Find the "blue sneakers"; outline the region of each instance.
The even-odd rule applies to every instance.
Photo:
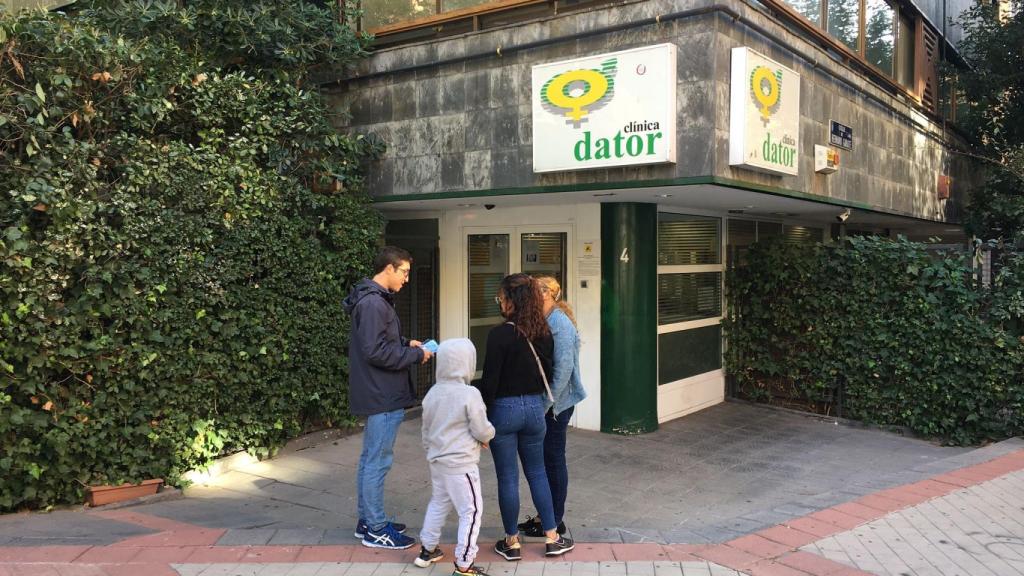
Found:
[[[354,534],[355,537],[360,539],[364,538],[369,529],[368,525],[364,519],[359,519]],[[394,522],[389,522],[399,534],[405,534],[407,527],[405,524]]]
[[[389,522],[382,529],[377,531],[370,529],[367,530],[361,542],[363,546],[374,548],[381,548],[398,550],[412,547],[416,540],[402,534],[397,530],[395,525]]]

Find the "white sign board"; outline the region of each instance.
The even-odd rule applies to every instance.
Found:
[[[631,165],[675,162],[676,92],[676,46],[671,43],[554,63],[537,65],[532,68],[533,172],[563,171]]]
[[[799,163],[800,77],[794,71],[746,47],[732,48],[731,77],[730,137],[729,155],[730,165],[764,172],[797,176]]]

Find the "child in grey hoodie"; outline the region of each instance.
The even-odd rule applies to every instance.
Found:
[[[481,449],[495,436],[495,429],[487,419],[485,406],[479,391],[469,384],[476,368],[476,350],[470,339],[460,338],[443,341],[436,354],[436,383],[431,387],[422,403],[422,441],[430,467],[432,484],[432,496],[426,511],[421,534],[421,554],[413,561],[417,566],[427,567],[444,557],[438,546],[442,528],[449,510],[453,505],[459,516],[458,541],[455,550],[455,570],[452,576],[473,575],[487,575],[473,565],[478,549],[477,542],[482,514],[482,500],[478,465]]]

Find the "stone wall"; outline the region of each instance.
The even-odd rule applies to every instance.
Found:
[[[939,172],[955,176],[955,194],[964,189],[970,169],[947,152],[942,142],[951,137],[907,102],[871,84],[865,77],[830,59],[827,53],[741,1],[724,4],[783,41],[783,47],[720,11],[517,50],[516,46],[712,5],[703,1],[647,0],[576,14],[557,16],[515,26],[380,51],[363,64],[358,76],[330,92],[336,106],[351,113],[340,129],[379,135],[389,144],[386,155],[370,167],[369,184],[375,196],[616,183],[709,176],[856,202],[885,211],[930,219],[955,217],[955,203],[935,199]],[[667,42],[678,46],[677,95],[677,164],[544,174],[532,173],[531,65]],[[728,158],[730,48],[746,45],[801,73],[801,152],[799,177],[778,177],[729,167]],[[813,143],[826,144],[829,118],[854,127],[855,150],[843,151],[842,168],[836,175],[824,176],[813,173]],[[852,88],[836,78],[848,78],[857,88]]]

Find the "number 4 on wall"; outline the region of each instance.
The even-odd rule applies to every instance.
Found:
[[[624,263],[628,263],[629,261],[628,246],[627,248],[623,248],[622,252],[620,256],[619,260]]]

